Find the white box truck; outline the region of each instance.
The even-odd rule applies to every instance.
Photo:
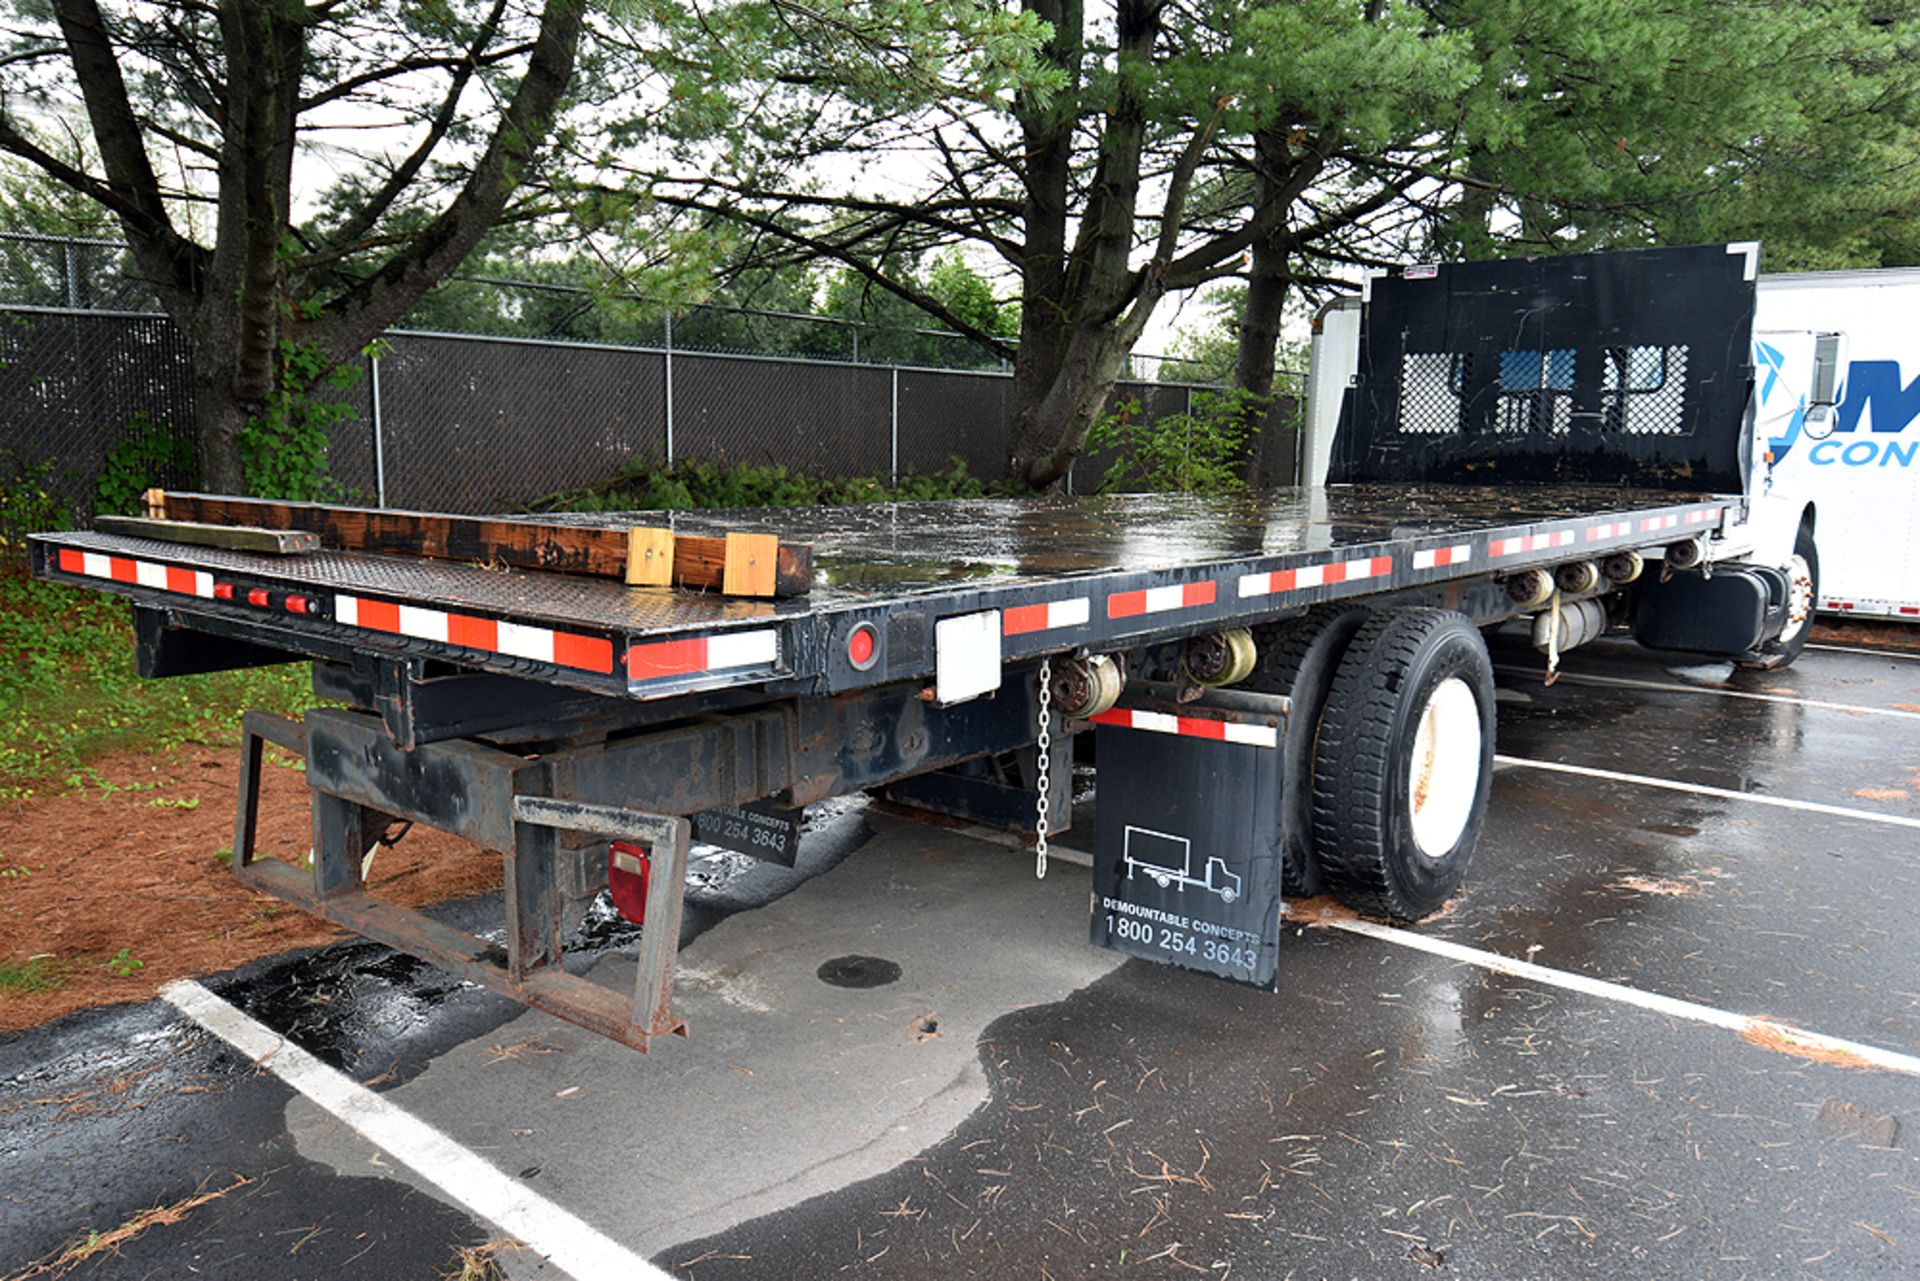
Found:
[[[1920,621],[1920,267],[1760,275],[1753,341],[1752,496],[1812,503],[1818,512],[1819,610],[1845,615]],[[1362,298],[1342,298],[1323,307],[1314,320],[1300,455],[1300,484],[1317,485],[1326,480],[1344,394],[1353,381],[1360,352]],[[1756,517],[1771,505],[1785,515],[1794,502],[1756,505]]]
[[[1762,275],[1759,284],[1755,337],[1755,392],[1757,427],[1772,456],[1773,486],[1814,501],[1818,509],[1822,572],[1819,608],[1835,613],[1920,621],[1920,268]],[[1807,403],[1814,354],[1808,333],[1838,335],[1842,378],[1831,412],[1810,412]]]

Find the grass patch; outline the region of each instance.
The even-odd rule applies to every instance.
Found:
[[[85,786],[93,776],[86,765],[106,753],[134,748],[164,750],[184,743],[233,743],[242,712],[253,706],[296,716],[315,704],[306,663],[143,681],[134,672],[134,645],[129,606],[117,596],[30,580],[18,564],[0,565],[0,780],[0,802],[21,799],[48,785]]]
[[[0,962],[0,995],[50,991],[62,986],[66,979],[54,957],[47,955],[39,955],[16,961]]]

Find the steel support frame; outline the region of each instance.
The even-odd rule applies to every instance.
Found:
[[[1037,738],[1037,671],[1030,665],[1011,670],[997,695],[942,709],[924,701],[911,683],[835,697],[801,697],[750,708],[709,711],[698,697],[681,700],[682,720],[617,737],[600,731],[524,753],[466,737],[401,746],[382,714],[318,708],[298,722],[256,710],[244,716],[232,870],[242,884],[516,1000],[643,1051],[656,1036],[687,1031],[671,1003],[692,813],[770,798],[795,806],[944,768],[973,757],[1023,749]],[[638,840],[653,858],[635,989],[628,995],[564,969],[566,900],[560,859],[563,835]],[[417,823],[458,835],[503,856],[505,947],[373,896],[362,879],[363,860],[395,822]],[[256,855],[259,789],[268,744],[304,759],[312,809],[312,868]]]

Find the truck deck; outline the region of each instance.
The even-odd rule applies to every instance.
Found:
[[[350,649],[429,658],[603,694],[646,699],[770,682],[794,691],[832,692],[930,676],[937,670],[936,619],[997,609],[1002,661],[1255,621],[1324,601],[1553,565],[1573,555],[1663,545],[1739,518],[1741,499],[1595,486],[1341,485],[1271,490],[1238,497],[1127,495],[672,514],[677,534],[764,530],[812,547],[813,590],[785,600],[743,599],[448,560],[330,550],[286,557],[90,532],[46,534],[33,538],[34,567],[42,577],[125,594],[184,623],[225,621],[287,650],[328,658]],[[662,512],[540,517],[541,521],[611,529],[662,522]],[[851,662],[846,641],[864,623],[874,646],[866,664]]]
[[[483,518],[148,491],[144,516],[29,540],[39,576],[131,597],[141,674],[163,676],[312,658],[320,706],[296,722],[256,711],[245,716],[232,870],[249,886],[635,1047],[685,1029],[671,998],[689,848],[696,831],[775,834],[744,852],[780,859],[807,804],[870,789],[919,808],[1034,835],[1035,874],[1045,876],[1048,835],[1071,825],[1071,737],[1091,733],[1100,783],[1091,943],[1270,990],[1277,982],[1282,900],[1331,890],[1349,909],[1414,921],[1437,911],[1464,878],[1492,790],[1495,693],[1483,627],[1528,615],[1550,678],[1562,653],[1629,624],[1640,644],[1781,666],[1798,654],[1817,585],[1811,511],[1790,503],[1765,560],[1745,564],[1739,537],[1769,496],[1749,483],[1751,247],[1711,247],[1414,272],[1375,284],[1363,359],[1347,396],[1331,485],[1218,497],[1136,495],[740,511]],[[366,885],[367,856],[419,823],[502,854],[505,945],[386,902]],[[255,845],[265,745],[302,757],[313,808],[310,862],[261,857]],[[643,931],[632,993],[617,993],[564,968],[573,927],[602,890]]]

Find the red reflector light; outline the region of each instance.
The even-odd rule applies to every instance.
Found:
[[[877,635],[872,624],[863,622],[857,625],[849,635],[847,644],[849,661],[856,670],[865,671],[874,665],[877,649]]]
[[[213,592],[215,599],[230,601],[234,599],[235,590],[233,585],[228,583],[218,583],[214,585]]]
[[[248,591],[246,598],[247,602],[257,607],[267,607],[269,603],[269,593],[264,589],[255,588]]]
[[[307,597],[297,595],[287,596],[284,605],[289,612],[300,614],[310,613],[310,603]]]
[[[608,875],[610,894],[614,907],[621,917],[635,924],[644,924],[650,871],[650,856],[643,847],[630,842],[616,841],[609,846]]]

